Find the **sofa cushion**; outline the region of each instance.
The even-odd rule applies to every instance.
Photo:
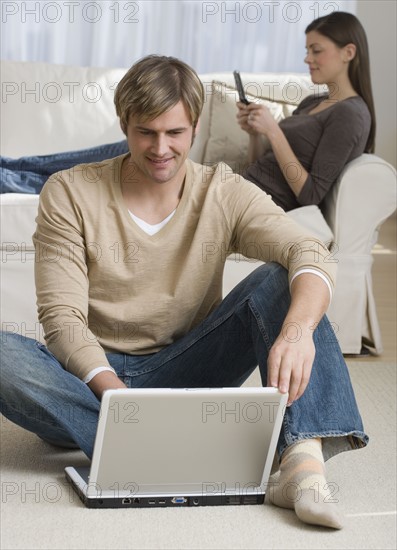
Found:
[[[41,63],[2,61],[1,79],[2,83],[2,100],[1,155],[15,158],[33,155],[42,155],[86,148],[122,140],[124,136],[120,128],[113,101],[115,87],[127,70],[85,67],[74,67]]]
[[[0,316],[2,330],[21,334],[28,337],[43,341],[43,335],[41,327],[37,320],[36,301],[34,274],[35,256],[32,238],[36,226],[35,221],[38,207],[39,195],[11,193],[0,195],[1,227],[1,267],[0,290]]]
[[[334,237],[333,233],[322,215],[321,211],[317,205],[309,205],[290,210],[287,214],[314,236],[319,239],[329,247],[333,243]]]
[[[212,86],[212,93],[210,101],[210,112],[209,135],[204,154],[203,160],[204,164],[210,164],[222,161],[231,167],[234,172],[242,173],[247,164],[247,160],[249,140],[248,134],[241,129],[236,119],[237,111],[236,103],[240,100],[236,89],[228,86],[223,82],[213,81]],[[277,122],[281,120],[291,113],[296,107],[295,105],[285,104],[281,102],[272,101],[258,96],[247,94],[247,99],[251,102],[260,103],[267,106]]]
[[[1,229],[1,240],[2,264],[6,263],[12,259],[19,259],[23,264],[26,260],[26,251],[34,251],[32,236],[36,228],[35,220],[37,215],[39,200],[39,195],[33,194],[7,193],[0,195]]]

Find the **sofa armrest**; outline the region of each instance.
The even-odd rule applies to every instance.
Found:
[[[323,211],[325,217],[334,234],[334,238],[340,252],[344,254],[369,254],[374,244],[374,235],[377,229],[396,209],[396,171],[394,167],[376,155],[370,154],[364,154],[347,164],[339,179],[325,200]]]

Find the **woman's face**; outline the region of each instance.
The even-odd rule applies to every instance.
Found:
[[[354,57],[355,52],[355,48],[351,43],[340,49],[333,41],[326,37],[315,31],[309,31],[306,36],[306,46],[307,54],[304,61],[308,64],[312,81],[316,84],[335,84],[339,82],[341,78],[347,76],[348,72],[349,61]]]

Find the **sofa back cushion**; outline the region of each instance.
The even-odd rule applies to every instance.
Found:
[[[206,94],[206,100],[203,111],[203,118],[205,122],[201,130],[201,144],[205,141],[205,148],[193,148],[190,157],[198,162],[205,164],[210,164],[222,161],[229,165],[233,171],[241,173],[246,165],[249,140],[248,134],[241,129],[236,120],[238,96],[232,73],[221,73],[217,75],[202,75]],[[291,115],[295,108],[305,97],[313,92],[314,88],[309,77],[302,74],[264,73],[254,74],[242,73],[242,80],[248,101],[265,104],[278,122],[284,118]],[[209,86],[209,76],[215,76]]]
[[[115,87],[127,69],[112,69],[90,68],[39,63],[2,61],[1,79],[2,83],[1,155],[16,158],[33,155],[42,155],[80,149],[120,141],[124,136],[120,128],[113,101]]]
[[[120,128],[113,101],[115,87],[126,72],[127,68],[100,68],[71,66],[43,63],[3,61],[1,74],[2,94],[1,155],[16,158],[32,155],[41,155],[74,150],[120,141],[124,136]],[[214,92],[213,81],[221,82],[230,89],[234,88],[233,72],[200,74],[205,92],[205,100],[200,129],[189,157],[198,162],[206,160],[220,162],[226,152],[217,146],[217,136],[222,130],[224,123],[233,121],[234,127],[232,132],[228,132],[228,142],[235,150],[239,148],[243,133],[235,121],[235,113],[228,115],[235,110],[231,95],[224,104],[220,104],[218,94]],[[267,73],[242,73],[242,82],[249,96],[283,104],[283,116],[287,115],[308,94],[314,92],[309,76],[301,74]],[[211,145],[207,146],[211,128]],[[225,116],[221,115],[223,106],[225,111]],[[215,118],[211,121],[211,112]],[[217,148],[212,152],[212,146]]]
[[[215,81],[212,84],[212,92],[210,108],[209,133],[202,161],[205,164],[210,164],[222,161],[229,165],[234,172],[241,174],[247,165],[249,138],[248,134],[241,130],[236,118],[237,110],[236,104],[239,100],[238,94],[235,88],[232,88],[221,82]],[[278,122],[284,118],[283,104],[247,94],[247,99],[251,102],[263,104],[267,106],[275,119]]]

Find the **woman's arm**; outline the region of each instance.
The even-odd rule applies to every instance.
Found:
[[[370,115],[366,106],[356,102],[341,101],[335,107],[329,107],[328,115],[325,121],[321,137],[315,147],[309,172],[304,168],[293,151],[284,133],[267,108],[263,105],[251,104],[247,106],[248,115],[246,124],[251,127],[254,132],[265,135],[269,141],[276,159],[285,179],[295,195],[300,205],[319,204],[335,182],[348,162],[360,155],[364,150],[371,122]]]
[[[308,173],[301,164],[291,148],[286,137],[266,106],[255,104],[251,104],[247,106],[248,115],[246,124],[256,133],[254,135],[263,134],[268,138],[274,154],[286,181],[296,196],[299,195],[308,177]]]
[[[260,134],[251,134],[249,139],[248,156],[248,162],[251,163],[255,162],[265,152],[266,148],[264,141]]]

